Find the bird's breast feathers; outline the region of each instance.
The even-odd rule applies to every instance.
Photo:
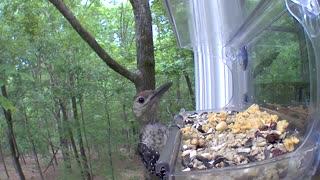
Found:
[[[168,126],[165,125],[161,123],[156,123],[154,124],[147,124],[143,129],[141,133],[142,133],[140,137],[141,137],[141,142],[145,144],[149,147],[151,147],[157,151],[161,151],[161,148],[165,145],[168,138]]]

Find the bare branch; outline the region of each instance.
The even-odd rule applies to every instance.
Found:
[[[66,6],[62,0],[49,0],[61,13],[68,21],[77,32],[82,38],[96,53],[108,66],[121,75],[128,79],[134,83],[135,83],[137,74],[133,73],[121,65],[108,55],[106,52],[90,33],[85,29],[73,14],[71,10]]]

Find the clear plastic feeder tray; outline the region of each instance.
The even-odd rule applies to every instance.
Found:
[[[293,152],[257,162],[253,162],[243,165],[184,172],[181,167],[181,133],[176,125],[171,127],[169,139],[161,155],[156,168],[158,172],[165,172],[165,178],[181,180],[208,179],[299,179],[310,179],[317,174],[319,161],[320,79],[320,9],[318,0],[281,0],[277,1],[231,0],[164,0],[166,8],[176,35],[179,46],[193,50],[195,54],[197,114],[203,111],[212,112],[217,112],[233,110],[241,112],[253,104],[258,104],[263,110],[277,115],[282,119],[286,119],[289,123],[288,129],[298,131],[300,141]],[[182,119],[176,118],[174,123],[184,127]],[[277,176],[266,176],[266,172],[273,173],[278,170]]]

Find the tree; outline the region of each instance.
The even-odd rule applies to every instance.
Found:
[[[83,27],[70,10],[63,2],[62,0],[49,0],[63,15],[69,22],[78,33],[90,46],[108,66],[135,84],[136,90],[138,92],[145,90],[151,89],[155,89],[155,70],[154,49],[153,42],[152,25],[152,21],[151,12],[149,4],[149,0],[129,0],[132,6],[135,19],[136,49],[137,47],[137,73],[132,73],[126,68],[117,63],[114,59],[111,58],[101,46],[87,30]]]
[[[16,145],[20,152],[20,157],[34,158],[34,164],[44,166],[44,178],[47,171],[56,170],[62,176],[70,176],[84,179],[89,177],[88,172],[92,175],[101,175],[109,178],[112,170],[115,179],[125,175],[118,167],[123,158],[132,163],[136,162],[128,159],[137,158],[131,150],[138,138],[139,131],[131,112],[131,103],[135,88],[133,81],[142,84],[146,81],[150,85],[137,85],[142,89],[152,89],[154,75],[143,75],[152,80],[145,80],[141,74],[150,74],[157,73],[157,81],[161,83],[166,82],[171,78],[175,79],[182,70],[173,70],[182,67],[184,56],[176,63],[169,62],[177,59],[179,53],[171,49],[176,43],[172,40],[166,40],[162,38],[172,38],[167,22],[163,20],[156,25],[163,33],[155,39],[156,51],[142,57],[138,67],[135,47],[139,45],[135,41],[136,36],[134,23],[133,4],[137,5],[135,1],[115,5],[111,7],[98,4],[102,1],[88,1],[84,4],[79,1],[65,1],[76,14],[80,14],[79,19],[83,26],[94,35],[96,43],[100,44],[100,48],[108,49],[109,57],[116,57],[117,61],[113,65],[125,67],[123,73],[133,75],[132,81],[128,78],[121,78],[122,74],[111,70],[99,58],[81,38],[52,4],[34,0],[27,1],[20,0],[13,2],[0,2],[0,20],[1,24],[0,51],[1,64],[0,68],[5,74],[1,80],[1,85],[6,85],[9,96],[8,101],[12,102],[12,107],[8,108],[2,97],[0,104],[7,109],[16,109],[12,111],[13,129],[17,141]],[[167,102],[163,112],[169,122],[172,113],[177,112],[172,107],[179,109],[179,104]],[[2,149],[5,153],[10,152],[7,145],[9,141],[2,141]],[[143,68],[144,62],[149,67],[149,72],[140,72],[138,68]],[[144,57],[150,57],[151,61],[159,60],[158,66],[155,73],[154,64]],[[1,122],[0,132],[7,131],[6,121]],[[184,89],[184,84],[179,83],[181,87],[179,91],[183,99]],[[175,93],[171,93],[167,97],[173,99],[180,99],[175,97]],[[131,168],[126,162],[123,168],[127,169]],[[169,64],[171,68],[164,68],[163,64]],[[146,48],[154,51],[153,45]],[[32,164],[22,164],[22,166],[29,166]],[[160,1],[154,1],[158,6]],[[148,2],[144,5],[150,8]],[[30,136],[27,142],[25,136]],[[32,169],[42,169],[36,166]],[[55,168],[59,164],[62,168]],[[99,19],[93,22],[92,18]],[[84,136],[86,141],[81,142]],[[119,12],[119,16],[113,15]]]
[[[7,122],[8,128],[8,133],[7,133],[10,149],[11,153],[14,163],[16,170],[21,180],[25,180],[25,176],[22,170],[19,159],[19,155],[17,149],[16,142],[13,129],[13,122],[12,118],[11,109],[5,109],[3,106],[2,108],[5,115],[5,118]],[[7,90],[5,85],[2,85],[1,88],[2,96],[6,98],[8,98]]]
[[[68,21],[77,32],[88,44],[107,65],[121,75],[129,80],[135,84],[137,93],[138,92],[149,89],[155,89],[155,72],[154,51],[152,29],[152,20],[151,13],[148,0],[129,0],[132,5],[135,18],[136,35],[137,57],[137,72],[133,73],[123,66],[118,63],[112,58],[108,54],[89,32],[85,29],[71,11],[65,4],[62,0],[49,0],[61,13]]]

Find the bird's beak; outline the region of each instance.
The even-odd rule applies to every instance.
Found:
[[[159,100],[161,96],[171,87],[172,83],[173,82],[168,82],[170,83],[165,83],[165,84],[161,86],[156,89],[154,94],[152,95],[151,99],[155,98],[156,96]]]

